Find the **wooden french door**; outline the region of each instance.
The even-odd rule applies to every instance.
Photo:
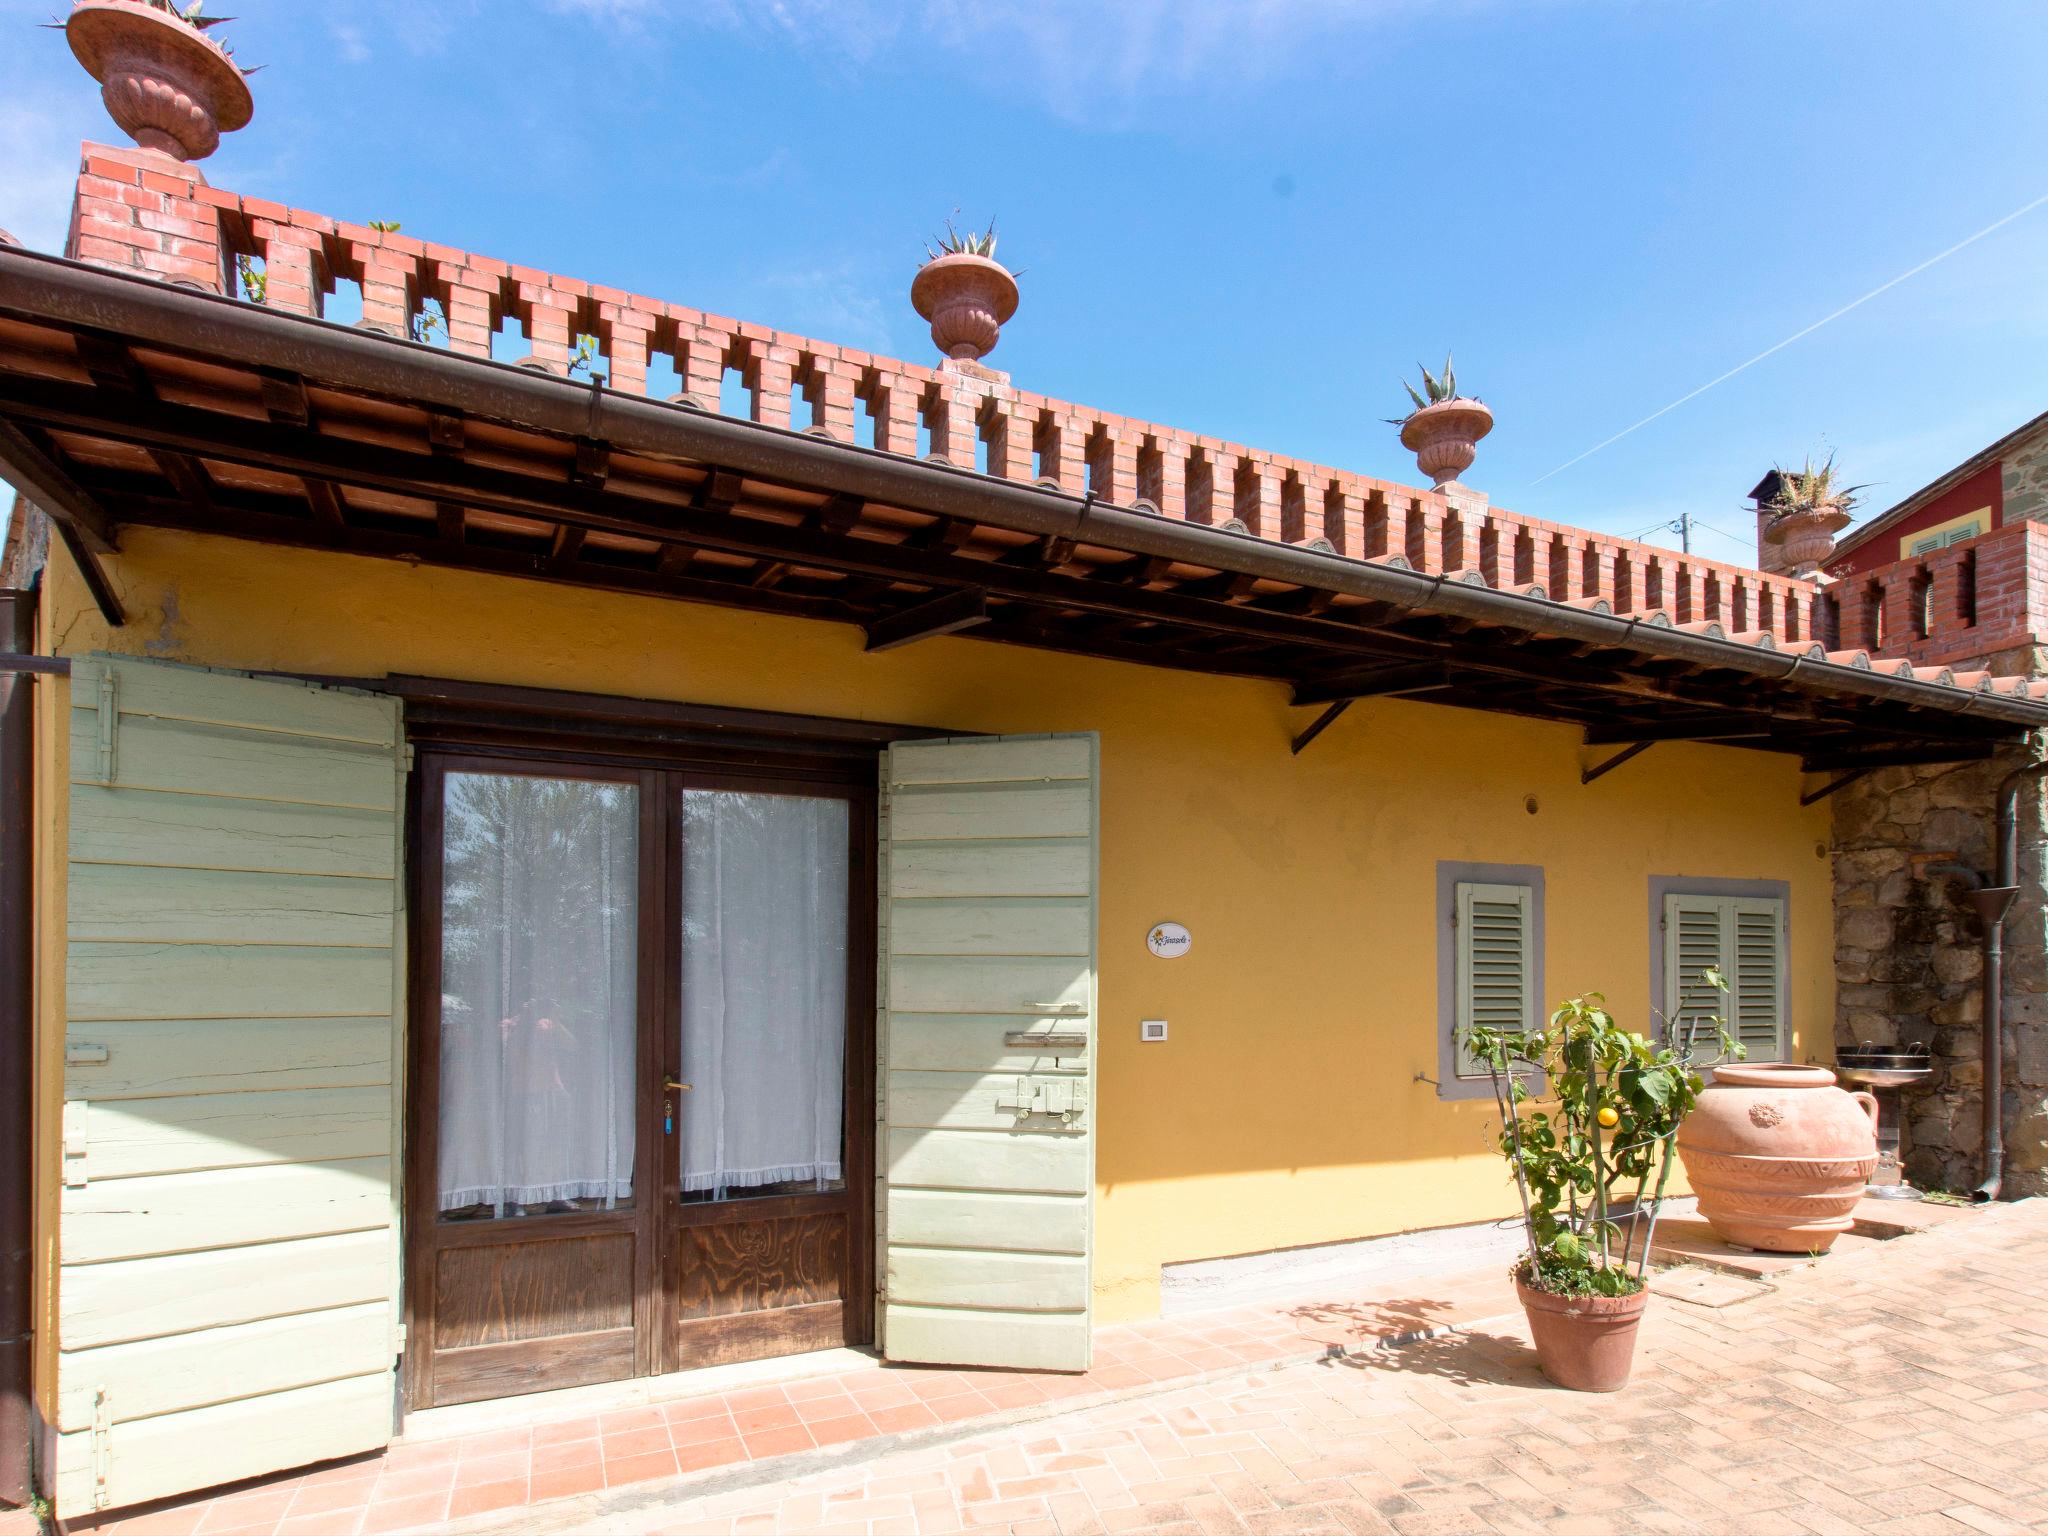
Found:
[[[861,764],[659,759],[486,749],[425,751],[417,777],[412,1071],[408,1150],[407,1401],[423,1408],[865,1341],[872,1336],[872,1126],[873,791]]]

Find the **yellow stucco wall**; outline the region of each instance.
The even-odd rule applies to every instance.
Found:
[[[133,618],[110,632],[55,551],[44,631],[60,654],[112,649],[201,664],[367,676],[401,672],[925,724],[974,732],[1100,731],[1102,852],[1096,1293],[1098,1321],[1155,1314],[1161,1264],[1464,1222],[1505,1214],[1512,1199],[1503,1166],[1484,1144],[1491,1105],[1442,1103],[1416,1072],[1436,1073],[1435,865],[1441,859],[1539,865],[1546,871],[1548,993],[1603,990],[1624,1020],[1643,1020],[1648,1002],[1647,879],[1655,874],[1790,881],[1795,1057],[1829,1053],[1833,995],[1826,805],[1802,810],[1794,759],[1684,744],[1663,745],[1589,787],[1577,782],[1583,755],[1574,729],[1398,700],[1360,703],[1299,758],[1287,746],[1308,717],[1277,686],[1059,656],[956,637],[866,656],[858,630],[653,599],[187,535],[132,530],[110,568]],[[1150,924],[1171,917],[1192,928],[1192,952],[1172,963],[1152,959],[1141,942]],[[1169,1043],[1140,1044],[1140,1019],[1169,1019]]]

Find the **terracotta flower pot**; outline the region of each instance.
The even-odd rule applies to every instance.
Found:
[[[1781,546],[1785,560],[1794,567],[1818,566],[1833,553],[1835,535],[1848,526],[1851,520],[1850,514],[1836,505],[1780,513],[1766,526],[1764,540]]]
[[[1720,1065],[1678,1132],[1676,1148],[1699,1201],[1699,1213],[1725,1241],[1749,1248],[1788,1253],[1824,1253],[1853,1222],[1853,1211],[1877,1165],[1877,1102],[1870,1093],[1843,1091],[1829,1069],[1784,1063]]]
[[[139,0],[80,0],[64,23],[68,41],[77,59],[102,86],[103,102],[116,123],[139,145],[183,161],[202,159],[218,147],[221,133],[245,127],[253,115],[253,101],[240,68],[197,28]]]
[[[932,338],[945,356],[972,361],[982,357],[996,346],[1002,324],[1013,316],[1018,306],[1018,287],[1010,271],[991,258],[966,253],[947,253],[924,264],[912,283],[911,300],[919,315],[929,321]]]
[[[1526,1314],[1543,1373],[1555,1384],[1575,1391],[1610,1392],[1622,1389],[1630,1380],[1636,1337],[1649,1295],[1647,1287],[1627,1296],[1566,1297],[1531,1288],[1517,1275],[1515,1287]]]
[[[1403,445],[1415,453],[1419,468],[1439,487],[1452,482],[1475,461],[1477,442],[1491,431],[1494,418],[1489,408],[1479,401],[1460,397],[1427,406],[1412,413],[1401,423],[1400,438]]]

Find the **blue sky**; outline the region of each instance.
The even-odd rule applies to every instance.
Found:
[[[915,360],[933,351],[906,293],[924,238],[948,215],[1001,222],[1004,257],[1022,269],[1023,305],[993,357],[1022,387],[1389,478],[1417,478],[1384,419],[1403,404],[1396,377],[1455,350],[1459,377],[1499,418],[1467,480],[1510,509],[1629,535],[1690,510],[1703,554],[1748,559],[1743,493],[1772,462],[1833,449],[1876,511],[2048,405],[2048,206],[2035,210],[1568,470],[1539,478],[1640,418],[2048,191],[2048,9],[2035,0],[1092,0],[355,0],[212,0],[240,18],[223,32],[256,74],[257,118],[206,165],[215,184],[346,217],[402,220],[408,233]],[[33,30],[62,0],[0,0],[0,225],[46,249],[60,242],[78,139],[117,136],[57,34]]]

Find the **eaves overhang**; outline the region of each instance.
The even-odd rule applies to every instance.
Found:
[[[1306,705],[1388,694],[1582,724],[1590,741],[1699,740],[1799,754],[1816,770],[1973,758],[2048,722],[2048,701],[2023,679],[1969,676],[1651,613],[1613,614],[1602,601],[1555,602],[1539,587],[1492,586],[1473,571],[1441,574],[1102,503],[1088,496],[717,413],[14,248],[0,249],[0,469],[51,516],[86,563],[117,546],[124,526],[164,526],[741,606],[860,625],[876,650],[947,632],[1175,668],[1272,678]]]

